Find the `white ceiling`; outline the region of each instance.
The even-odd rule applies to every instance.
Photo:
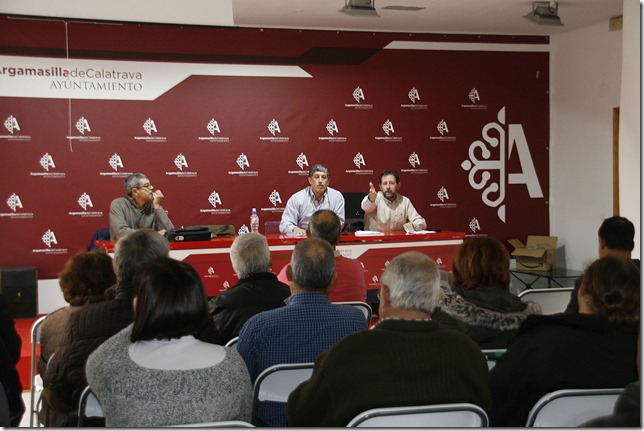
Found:
[[[623,1],[639,1],[635,0],[559,0],[559,13],[564,27],[538,25],[524,18],[525,14],[532,10],[532,0],[373,0],[380,17],[349,16],[338,12],[345,4],[345,0],[183,0],[179,2],[173,0],[0,0],[0,13],[14,15],[41,16],[106,20],[224,26],[371,31],[426,33],[500,34],[511,35],[552,35],[590,25],[605,22],[608,27],[609,18],[622,15]],[[423,7],[420,11],[388,10],[386,6],[404,6]]]

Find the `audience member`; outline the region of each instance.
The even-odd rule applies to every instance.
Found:
[[[335,249],[340,239],[341,233],[341,225],[339,217],[332,210],[318,210],[312,216],[309,223],[310,237],[316,237],[325,240],[331,244],[334,249],[336,278],[329,288],[328,293],[328,300],[332,302],[366,301],[366,284],[364,278],[364,269],[362,265],[358,260],[349,258],[343,256]],[[286,274],[289,263],[283,267],[277,278],[284,283],[289,284]]]
[[[613,254],[630,259],[634,244],[635,229],[633,223],[624,217],[616,216],[607,218],[603,221],[598,231],[598,253],[600,257]],[[569,303],[564,311],[569,312],[579,312],[579,305],[577,301],[577,295],[581,281],[581,277],[575,280],[574,286]],[[633,261],[639,268],[640,264],[639,259],[633,259]]]
[[[169,244],[166,238],[150,229],[141,229],[129,233],[116,243],[113,263],[117,282],[105,292],[113,291],[113,299],[97,303],[84,305],[69,316],[65,333],[54,355],[49,360],[43,379],[44,386],[56,391],[52,399],[72,399],[72,403],[63,411],[71,410],[77,407],[82,390],[87,384],[85,373],[85,366],[87,358],[101,343],[124,328],[132,322],[132,301],[135,294],[133,287],[133,280],[135,272],[141,265],[158,257],[167,256],[169,252]]]
[[[114,199],[110,206],[110,236],[112,240],[117,240],[136,229],[147,228],[158,231],[162,236],[174,226],[161,205],[164,195],[160,189],[153,191],[154,188],[145,174],[137,173],[128,176],[124,183],[126,196]]]
[[[416,210],[409,198],[408,198],[397,193],[401,186],[398,172],[394,170],[384,170],[380,176],[380,190],[377,194],[373,183],[369,183],[369,192],[362,201],[361,208],[365,211],[364,222],[364,229],[368,231],[379,231],[383,232],[398,231],[410,231],[423,230],[427,228],[426,221]]]
[[[102,249],[96,249],[90,252],[81,251],[67,260],[59,276],[59,284],[65,300],[69,305],[52,312],[45,319],[41,326],[40,353],[38,367],[39,373],[43,376],[47,375],[46,382],[44,386],[43,401],[39,415],[41,422],[46,426],[77,426],[78,420],[77,412],[80,394],[86,385],[79,379],[68,381],[60,376],[55,376],[53,372],[47,374],[47,363],[60,349],[64,349],[70,332],[69,323],[72,319],[72,315],[86,305],[105,301],[105,290],[117,282],[112,263],[112,258]],[[44,423],[45,409],[49,409],[47,423]]]
[[[640,273],[636,265],[630,260],[618,256],[610,255],[596,260],[585,270],[578,294],[579,313],[562,313],[542,316],[534,315],[528,317],[521,326],[517,337],[491,371],[491,383],[493,406],[490,416],[491,426],[524,426],[531,408],[542,395],[560,389],[606,388],[623,387],[638,379],[636,361],[640,308]]]
[[[379,320],[372,330],[364,331],[347,336],[317,358],[311,378],[297,387],[288,398],[287,413],[288,425],[298,427],[344,427],[356,415],[371,408],[451,403],[473,403],[487,410],[491,408],[491,397],[488,385],[488,370],[485,358],[480,349],[469,337],[457,331],[447,330],[432,320],[432,313],[440,298],[439,271],[435,262],[421,252],[409,251],[393,259],[383,273],[381,280]]]
[[[241,329],[237,348],[245,361],[253,382],[264,369],[279,363],[290,363],[313,362],[319,353],[325,350],[347,335],[367,328],[367,323],[362,312],[355,307],[328,303],[327,291],[334,277],[335,259],[331,245],[327,241],[317,238],[310,238],[300,242],[295,246],[287,274],[290,281],[291,296],[285,300],[286,306],[260,313],[250,318]],[[258,418],[265,424],[271,426],[286,426],[283,403],[262,402],[258,407]]]
[[[208,311],[206,295],[199,275],[189,264],[168,258],[160,258],[141,267],[134,282],[138,289],[134,304],[134,319],[132,324],[106,341],[89,356],[86,367],[87,379],[92,390],[102,405],[107,427],[153,427],[234,420],[249,421],[252,407],[252,385],[244,362],[236,349],[199,341],[196,337],[205,322],[213,320]]]
[[[16,329],[14,320],[9,310],[7,300],[4,295],[0,291],[0,383],[1,383],[8,402],[9,416],[7,423],[1,426],[19,427],[25,410],[25,406],[22,397],[22,386],[17,368],[21,353],[22,341]]]
[[[510,257],[508,251],[498,240],[487,237],[474,237],[465,240],[457,250],[454,256],[452,266],[452,285],[441,283],[442,293],[439,308],[433,313],[433,319],[447,329],[455,329],[467,334],[483,349],[505,349],[516,335],[520,324],[531,314],[541,314],[541,307],[535,301],[523,301],[509,291],[510,279]]]
[[[343,195],[338,191],[332,188],[328,187],[330,180],[330,174],[328,168],[321,164],[316,164],[309,170],[308,181],[310,186],[305,188],[294,194],[289,199],[285,207],[279,227],[280,232],[284,234],[305,234],[309,224],[309,219],[314,212],[319,209],[329,209],[337,214],[340,219],[342,225],[344,225],[345,219],[345,204]]]
[[[289,286],[279,281],[271,269],[272,264],[269,247],[266,239],[263,235],[256,233],[248,233],[243,235],[236,237],[231,246],[230,257],[233,268],[238,277],[238,281],[234,286],[211,299],[209,304],[222,344],[239,335],[239,331],[245,322],[252,316],[260,312],[283,306],[285,300],[290,294]]]

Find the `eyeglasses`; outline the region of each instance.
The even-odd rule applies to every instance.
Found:
[[[141,185],[137,188],[144,188],[148,190],[150,190],[154,187],[149,183],[145,183],[147,184]]]

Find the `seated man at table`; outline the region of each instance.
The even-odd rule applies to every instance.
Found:
[[[339,217],[332,210],[317,210],[311,218],[309,226],[310,232],[310,237],[316,237],[325,240],[331,244],[334,249],[336,278],[329,288],[328,293],[328,301],[335,302],[358,301],[366,302],[366,285],[364,277],[364,269],[360,261],[343,256],[335,249],[340,239],[341,231],[341,225]],[[289,284],[287,276],[287,268],[291,265],[289,263],[283,267],[277,278],[284,283]]]
[[[381,280],[379,322],[370,330],[348,335],[328,350],[320,354],[316,360],[311,378],[297,387],[289,396],[286,411],[288,425],[294,427],[344,427],[359,413],[373,408],[453,403],[470,403],[478,405],[488,412],[491,408],[491,394],[488,385],[488,366],[480,348],[465,334],[443,328],[430,317],[440,298],[440,276],[437,264],[425,254],[410,250],[394,258],[384,271]]]
[[[263,235],[256,233],[248,233],[235,238],[230,249],[230,259],[234,270],[238,277],[238,282],[233,286],[210,300],[209,304],[215,323],[220,335],[220,340],[222,344],[239,335],[239,331],[245,322],[252,316],[260,312],[284,306],[284,301],[290,294],[289,286],[278,280],[275,274],[271,272],[271,259],[269,247],[266,239]]]
[[[398,172],[394,170],[384,170],[380,176],[380,186],[381,191],[377,192],[373,183],[369,182],[369,192],[362,201],[361,208],[365,211],[364,226],[364,230],[369,231],[391,232],[392,231],[410,231],[425,230],[427,226],[425,219],[418,213],[408,198],[397,193],[401,185]]]
[[[153,191],[154,188],[145,174],[135,173],[127,177],[124,183],[126,196],[114,199],[110,206],[110,239],[117,240],[135,229],[150,228],[162,235],[174,227],[161,204],[164,198],[163,193],[159,190]]]
[[[328,289],[335,275],[335,258],[331,244],[319,238],[309,238],[297,243],[292,254],[288,275],[291,282],[291,296],[285,300],[286,306],[259,313],[249,319],[241,329],[237,349],[246,363],[253,383],[263,370],[275,364],[313,362],[320,353],[333,345],[348,334],[367,329],[367,323],[362,312],[355,307],[329,303],[327,296]],[[269,426],[286,426],[283,403],[260,402],[257,415],[260,421]]]
[[[328,168],[321,164],[316,164],[309,170],[308,181],[310,186],[305,188],[294,194],[289,199],[285,207],[279,227],[280,232],[284,234],[305,234],[309,224],[310,217],[316,210],[323,209],[329,209],[337,214],[340,219],[341,224],[344,225],[345,219],[345,204],[343,195],[338,191],[332,188],[328,187],[330,180],[330,174]]]

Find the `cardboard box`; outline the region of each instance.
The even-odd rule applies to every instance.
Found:
[[[515,249],[511,254],[516,260],[516,270],[523,270],[546,271],[553,270],[556,266],[557,237],[551,236],[528,236],[527,246],[517,239],[507,240]]]

